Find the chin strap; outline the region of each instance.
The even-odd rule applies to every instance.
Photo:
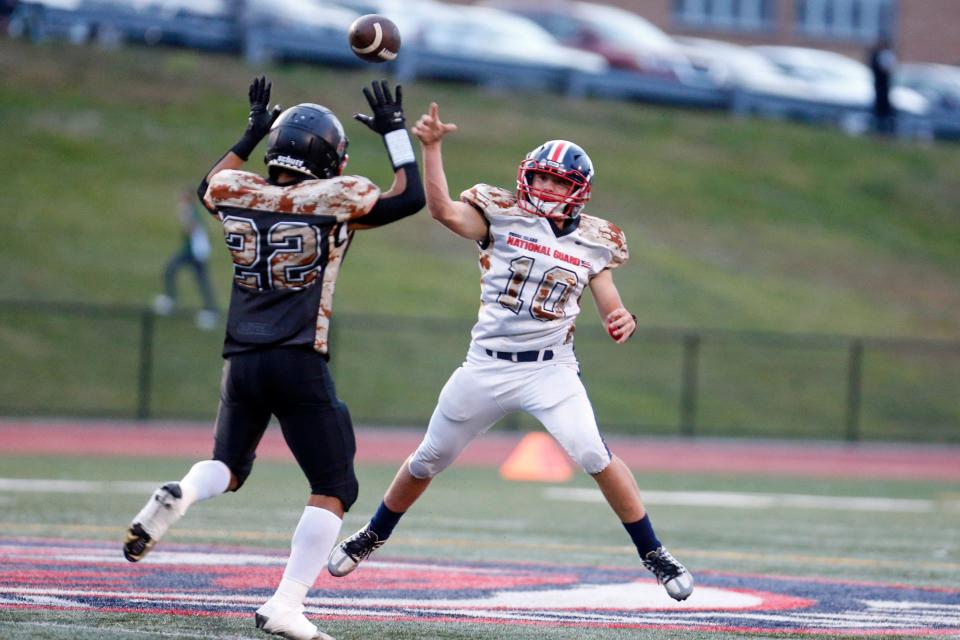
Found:
[[[545,217],[553,217],[556,212],[560,209],[567,206],[567,203],[556,201],[549,201],[533,196],[531,196],[527,199],[537,212]],[[562,218],[569,218],[565,214]]]

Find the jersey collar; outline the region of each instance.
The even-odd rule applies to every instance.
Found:
[[[558,229],[551,220],[546,219],[551,231],[554,233],[555,237],[560,238],[568,235],[575,231],[578,227],[581,219],[579,215],[575,217],[568,219],[564,222],[563,226]]]

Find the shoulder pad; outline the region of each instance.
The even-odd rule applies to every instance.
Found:
[[[211,177],[206,199],[217,208],[231,207],[296,215],[334,216],[339,222],[351,220],[364,215],[372,208],[380,194],[379,188],[368,179],[360,176],[341,176],[329,179],[306,180],[290,186],[273,185],[259,175],[245,171],[224,170]]]
[[[485,184],[478,184],[460,193],[460,201],[473,205],[486,216],[493,215],[525,215],[516,205],[516,197],[514,193],[501,188]]]
[[[579,230],[584,239],[595,243],[606,248],[611,251],[611,259],[607,267],[612,269],[620,266],[628,260],[629,252],[625,235],[621,229],[614,224],[600,218],[584,214],[581,214]]]

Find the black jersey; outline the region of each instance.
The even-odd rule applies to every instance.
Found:
[[[380,189],[368,179],[357,176],[343,176],[321,180],[308,180],[287,186],[273,185],[257,174],[227,169],[218,173],[211,180],[203,202],[223,223],[224,237],[234,263],[234,279],[223,356],[265,347],[295,345],[310,345],[321,354],[327,354],[329,326],[336,278],[353,234],[348,228],[348,223],[367,214],[379,199]]]

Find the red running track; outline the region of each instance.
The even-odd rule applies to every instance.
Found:
[[[946,445],[867,443],[852,444],[828,442],[610,437],[607,441],[612,451],[621,458],[636,472],[688,472],[693,473],[786,475],[816,477],[875,478],[960,482],[960,445]],[[206,423],[165,422],[36,420],[0,418],[0,455],[43,455],[180,457],[200,459],[210,456],[213,429]],[[399,464],[420,442],[422,431],[406,428],[357,428],[358,462]],[[506,458],[524,434],[495,431],[479,438],[459,457],[457,464],[477,466],[499,466]],[[270,426],[258,450],[258,459],[293,461],[277,426]]]

